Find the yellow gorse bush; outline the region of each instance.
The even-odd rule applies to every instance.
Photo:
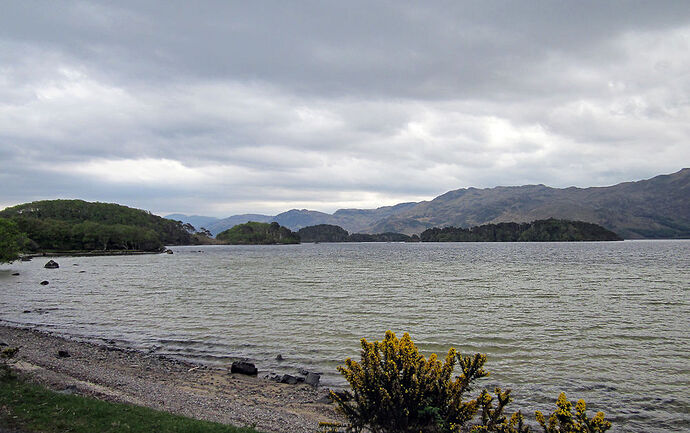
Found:
[[[382,341],[369,342],[365,339],[361,340],[361,356],[360,363],[349,358],[338,369],[350,385],[351,390],[341,394],[331,393],[331,397],[348,421],[347,431],[358,433],[365,429],[373,433],[456,433],[469,431],[463,426],[474,419],[478,421],[470,429],[475,432],[526,433],[530,431],[521,412],[514,413],[508,420],[503,413],[505,407],[510,401],[510,390],[494,389],[495,397],[484,389],[474,398],[468,398],[466,394],[471,390],[474,381],[490,374],[483,368],[487,357],[480,353],[470,356],[461,356],[454,348],[450,348],[444,360],[439,360],[436,354],[430,355],[428,359],[421,355],[407,332],[399,340],[392,331],[387,331]],[[591,419],[586,418],[584,400],[577,401],[575,417],[571,413],[571,403],[561,394],[557,402],[557,410],[550,416],[548,423],[540,412],[536,413],[537,421],[547,433],[583,432],[596,433],[607,431],[610,425],[601,412]],[[321,426],[326,431],[336,431],[340,426]],[[460,369],[460,375],[452,378],[456,364]]]

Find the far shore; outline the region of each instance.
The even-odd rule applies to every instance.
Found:
[[[78,257],[101,256],[111,256],[134,255],[141,255],[162,254],[167,250],[155,251],[127,250],[104,250],[106,251],[98,250],[70,250],[68,251],[49,251],[26,254],[23,254],[20,258],[20,260],[46,257]]]
[[[303,384],[295,385],[281,384],[266,379],[229,373],[229,368],[212,367],[148,354],[137,350],[78,341],[40,331],[15,327],[0,322],[0,342],[19,349],[15,366],[23,377],[57,391],[78,393],[106,400],[139,405],[190,417],[241,426],[254,426],[260,431],[302,433],[319,431],[318,423],[322,421],[332,422],[340,420],[332,404],[327,403],[328,390]]]

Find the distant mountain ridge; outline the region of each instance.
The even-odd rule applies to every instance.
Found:
[[[551,218],[575,220],[598,224],[627,239],[654,238],[690,238],[690,168],[685,168],[675,173],[633,182],[627,182],[605,187],[575,188],[552,188],[544,185],[504,186],[483,189],[469,188],[449,191],[429,201],[406,203],[374,209],[341,209],[332,214],[314,211],[294,209],[274,216],[248,214],[234,216],[216,221],[206,227],[214,234],[246,221],[275,222],[292,230],[319,224],[337,225],[352,233],[372,233],[395,232],[417,235],[427,228],[453,226],[466,228],[490,223],[513,222],[520,223]]]

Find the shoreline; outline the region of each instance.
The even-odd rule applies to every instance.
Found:
[[[340,420],[332,404],[326,404],[328,390],[303,384],[293,385],[278,383],[267,379],[230,373],[230,368],[214,367],[147,353],[138,350],[73,340],[67,337],[36,330],[16,327],[0,322],[0,342],[19,349],[14,366],[22,377],[56,391],[80,394],[104,400],[138,405],[189,417],[230,424],[240,427],[251,426],[266,432],[318,432],[318,422]],[[64,352],[62,357],[58,355],[59,350]]]

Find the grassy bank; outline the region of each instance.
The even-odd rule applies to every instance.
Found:
[[[196,420],[137,406],[107,402],[82,396],[57,393],[40,386],[28,383],[18,379],[0,380],[0,426],[24,432],[65,432],[84,433],[147,432],[224,433],[259,433],[251,428],[241,428],[210,422]]]

